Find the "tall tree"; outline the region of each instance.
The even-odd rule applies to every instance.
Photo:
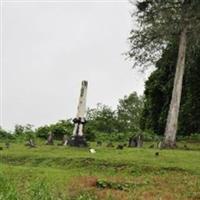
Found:
[[[164,147],[174,147],[176,144],[176,136],[182,89],[183,77],[185,68],[186,52],[189,54],[199,42],[200,39],[198,35],[200,31],[200,5],[198,0],[170,0],[166,1],[160,0],[142,0],[137,2],[137,12],[135,12],[137,26],[138,27],[131,31],[130,41],[131,45],[131,48],[128,55],[135,60],[135,65],[139,64],[145,67],[150,64],[155,63],[162,54],[163,50],[170,44],[179,39],[179,47],[174,81],[172,95],[169,108],[165,131],[165,137],[163,143]]]
[[[162,135],[165,129],[166,120],[167,116],[167,112],[169,108],[171,96],[171,92],[173,87],[173,83],[175,71],[177,54],[177,43],[168,47],[164,52],[161,59],[156,63],[156,69],[149,77],[145,84],[144,99],[144,108],[142,114],[141,124],[141,128],[151,130],[158,134]],[[192,55],[192,62],[186,64],[185,74],[183,82],[183,89],[179,117],[178,129],[177,133],[180,135],[189,135],[193,133],[200,133],[200,88],[198,83],[200,82],[200,72],[199,68],[200,58],[200,47],[198,47]]]
[[[87,117],[88,123],[86,123],[86,128],[88,128],[97,132],[110,133],[117,132],[117,121],[116,112],[109,107],[109,106],[98,103],[96,108],[90,109],[88,109],[86,119]]]
[[[121,132],[134,132],[140,129],[140,119],[143,107],[143,98],[142,96],[138,96],[136,92],[134,92],[127,96],[124,96],[124,98],[119,100],[119,104],[117,107],[117,117],[118,131]]]

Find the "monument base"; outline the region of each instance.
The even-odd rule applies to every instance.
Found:
[[[75,135],[77,136],[72,136],[70,139],[68,144],[71,146],[80,147],[87,147],[88,145],[84,136],[83,136]]]

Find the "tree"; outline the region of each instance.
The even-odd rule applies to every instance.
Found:
[[[139,130],[140,124],[140,120],[143,107],[143,98],[139,96],[138,96],[136,92],[132,92],[129,96],[124,96],[124,98],[119,100],[119,104],[117,107],[117,116],[118,128],[119,132],[134,132],[138,130]]]
[[[150,64],[155,63],[162,54],[164,49],[175,41],[179,40],[179,44],[175,76],[174,81],[172,95],[169,108],[165,131],[165,137],[163,143],[164,147],[172,147],[176,146],[176,135],[178,123],[178,118],[181,98],[183,77],[185,69],[186,51],[188,55],[193,51],[195,46],[199,44],[199,38],[198,34],[200,31],[200,5],[198,0],[168,0],[167,2],[162,0],[144,0],[140,1],[137,1],[137,11],[135,14],[138,27],[131,31],[130,41],[131,47],[129,54],[130,57],[135,59],[135,65],[139,64],[145,67]]]
[[[24,132],[24,126],[17,124],[16,123],[14,130],[14,134],[19,135],[23,134]]]
[[[174,77],[177,53],[177,45],[171,45],[166,49],[165,49],[161,58],[155,65],[156,69],[149,77],[148,79],[145,83],[144,100],[144,108],[142,112],[141,123],[141,129],[145,130],[149,130],[153,131],[157,134],[162,135],[165,129],[166,120],[170,102],[171,96],[171,92],[173,87],[173,83]]]
[[[10,133],[5,130],[0,126],[0,138],[4,139],[11,138],[12,138],[12,135]]]
[[[68,136],[72,135],[73,129],[73,125],[71,121],[72,120],[60,120],[55,124],[50,125],[50,132],[54,135],[55,139],[62,139],[64,135],[68,135]]]
[[[101,104],[97,104],[97,107],[92,109],[88,109],[86,119],[87,117],[88,123],[86,123],[86,129],[88,129],[93,130],[97,132],[108,133],[117,132],[117,128],[116,123],[117,123],[116,112],[114,111],[108,106]]]
[[[54,135],[55,139],[62,139],[64,135],[68,135],[70,136],[72,134],[73,130],[73,125],[70,119],[66,120],[59,120],[57,123],[43,126],[37,128],[35,132],[36,132],[37,137],[38,137],[42,138],[47,139],[50,132]]]
[[[166,122],[167,114],[169,107],[171,95],[171,91],[173,87],[173,83],[176,63],[177,43],[168,47],[164,52],[161,59],[156,63],[156,70],[152,73],[148,79],[145,84],[144,99],[144,108],[142,114],[142,121],[141,125],[143,130],[147,129],[151,130],[160,135],[164,132]],[[192,54],[193,62],[186,66],[185,74],[183,82],[183,89],[180,108],[178,128],[177,132],[179,136],[180,135],[188,136],[194,133],[200,133],[200,89],[198,84],[196,84],[200,82],[200,72],[199,68],[200,58],[200,49],[199,47],[195,50],[195,54]]]

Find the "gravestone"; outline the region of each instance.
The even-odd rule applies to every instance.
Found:
[[[76,118],[72,121],[74,122],[74,126],[73,135],[69,141],[69,145],[71,146],[82,147],[86,147],[87,145],[86,138],[85,140],[84,133],[84,126],[86,122],[85,116],[86,114],[86,100],[87,92],[88,82],[86,81],[82,81],[81,89],[80,94],[78,105],[77,113]]]
[[[125,145],[119,144],[116,149],[123,150],[124,146]]]
[[[8,148],[10,147],[10,143],[9,142],[5,142],[5,147]]]
[[[63,145],[66,146],[67,146],[67,145],[69,141],[69,139],[67,135],[64,135],[63,138]]]
[[[31,147],[32,148],[36,147],[35,143],[33,139],[29,139],[26,143],[25,146]]]
[[[97,146],[102,146],[102,142],[101,141],[97,141]]]
[[[114,147],[113,143],[111,142],[110,142],[105,146],[108,147],[112,147],[110,148]]]
[[[48,137],[48,138],[46,142],[46,145],[53,145],[54,144],[53,139],[53,135],[50,131]]]
[[[140,134],[137,134],[133,136],[129,139],[129,143],[128,147],[142,147],[143,145],[143,134],[139,133]]]

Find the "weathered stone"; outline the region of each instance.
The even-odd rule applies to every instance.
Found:
[[[142,147],[143,145],[143,135],[141,134],[137,134],[133,136],[129,139],[129,147]]]
[[[10,147],[10,143],[8,142],[6,142],[5,145],[6,148],[9,148]]]
[[[36,147],[35,143],[33,139],[29,139],[26,143],[25,146],[31,147],[32,148]]]
[[[62,144],[65,146],[67,146],[69,141],[69,137],[66,135],[63,136],[63,140]]]
[[[72,146],[83,147],[87,146],[87,143],[83,132],[84,126],[86,122],[85,116],[86,114],[86,100],[87,92],[88,82],[86,81],[82,81],[82,83],[80,95],[77,112],[76,118],[73,120],[74,124],[73,136],[72,137],[68,142],[68,144]]]
[[[48,136],[48,138],[46,142],[46,145],[53,145],[54,144],[53,139],[53,134],[50,132]]]

